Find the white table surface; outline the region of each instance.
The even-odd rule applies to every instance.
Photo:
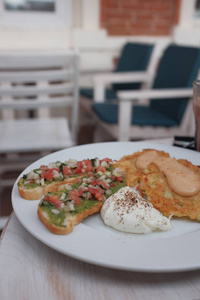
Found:
[[[74,300],[85,299],[89,300],[114,299],[126,300],[133,299],[171,299],[200,299],[200,271],[194,271],[178,273],[146,273],[122,271],[114,270],[85,263],[71,258],[57,252],[46,246],[33,237],[19,222],[13,212],[3,232],[0,243],[0,299],[3,300],[28,300],[36,299],[61,300]]]

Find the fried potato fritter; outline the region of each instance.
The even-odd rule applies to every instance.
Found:
[[[140,152],[139,151],[130,155],[122,157],[116,164],[116,166],[122,169],[126,172],[127,180],[127,184],[132,187],[136,186],[138,184],[137,188],[142,196],[147,198],[153,205],[157,209],[164,215],[168,217],[172,215],[178,217],[186,217],[192,220],[200,221],[200,192],[192,196],[181,196],[172,191],[168,184],[167,180],[163,172],[159,170],[157,166],[153,163],[150,163],[147,168],[143,170],[139,170],[136,166],[137,159],[148,151],[152,151],[154,149],[146,149]],[[179,159],[178,162],[184,166],[188,168],[200,176],[200,168],[194,165],[190,162],[183,159]],[[155,150],[159,156],[170,157],[168,153],[160,151]]]
[[[162,171],[161,173],[158,168],[153,163],[149,165],[150,172],[147,174],[143,174],[140,179],[139,191],[143,196],[145,195],[149,201],[153,204],[153,206],[166,216],[168,217],[171,215],[179,217],[187,217],[191,219],[200,221],[200,192],[192,196],[181,196],[172,191],[169,186],[166,178]],[[177,160],[179,163],[190,169],[200,176],[200,168],[194,165],[188,161],[181,159],[182,160]]]
[[[126,172],[127,184],[131,187],[133,187],[137,185],[138,184],[143,173],[149,173],[148,168],[143,170],[139,170],[136,166],[137,159],[144,154],[149,151],[153,151],[152,150],[157,152],[159,156],[168,157],[169,157],[169,154],[163,151],[160,151],[152,149],[144,149],[146,150],[136,152],[130,155],[124,156],[117,162],[114,165],[115,168],[119,168],[125,171]]]

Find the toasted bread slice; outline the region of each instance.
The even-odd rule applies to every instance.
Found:
[[[79,181],[80,179],[79,177],[67,178],[66,178],[62,181],[53,181],[52,183],[44,184],[43,186],[41,185],[33,185],[35,186],[28,185],[24,185],[23,182],[23,178],[21,177],[18,183],[18,190],[21,197],[27,200],[38,200],[40,199],[49,192],[56,191],[62,186],[66,184],[72,185],[73,184]]]
[[[103,202],[93,201],[93,206],[84,210],[81,212],[73,213],[75,212],[70,212],[66,213],[62,212],[61,211],[59,215],[56,215],[57,219],[57,222],[52,222],[52,215],[46,208],[39,205],[37,213],[40,220],[46,227],[49,231],[55,234],[61,235],[65,235],[68,234],[73,231],[74,226],[80,223],[83,219],[88,217],[88,216],[93,214],[99,212],[103,204]],[[55,220],[55,216],[53,216],[54,221]],[[61,222],[60,218],[64,220]],[[64,217],[63,219],[63,215],[64,213]]]
[[[124,173],[122,170],[115,170],[113,166],[113,162],[110,158],[105,158],[101,160],[96,158],[94,159],[89,159],[78,161],[74,159],[70,159],[64,162],[56,161],[58,162],[49,163],[47,166],[43,165],[38,168],[33,170],[26,174],[21,177],[18,182],[18,189],[21,197],[28,200],[35,200],[40,199],[49,192],[53,191],[57,191],[61,186],[67,184],[71,185],[76,182],[81,181],[81,178],[85,177],[94,177],[94,181],[102,176],[102,180],[112,180],[113,176],[117,180],[121,180]],[[107,183],[103,183],[104,186]]]
[[[65,188],[60,188],[57,192],[53,191],[54,192],[49,193],[42,198],[38,206],[38,216],[41,222],[45,225],[47,229],[53,233],[58,234],[66,234],[70,233],[73,229],[74,225],[78,224],[85,218],[95,213],[99,212],[103,204],[103,201],[123,187],[126,186],[126,180],[124,176],[122,181],[112,181],[109,187],[102,188],[103,181],[97,179],[94,186],[91,183],[94,179],[90,177],[84,177],[80,183],[75,183],[69,187],[70,186],[65,186]]]

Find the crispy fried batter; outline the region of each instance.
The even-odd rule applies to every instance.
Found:
[[[139,157],[144,154],[148,151],[152,151],[153,150],[155,151],[161,156],[169,157],[169,154],[163,151],[160,151],[152,149],[144,149],[146,150],[136,152],[130,155],[124,156],[117,162],[115,163],[114,167],[119,168],[125,171],[126,172],[127,184],[128,185],[131,187],[133,187],[137,185],[143,173],[148,173],[148,169],[142,170],[144,171],[139,170],[136,166],[136,162]]]
[[[182,217],[187,217],[191,219],[200,221],[200,192],[193,196],[181,196],[175,193],[170,189],[165,176],[162,171],[161,173],[158,168],[152,163],[149,167],[150,171],[148,174],[143,174],[140,180],[140,184],[139,189],[142,194],[147,196],[148,199],[154,206],[157,209],[166,216],[168,217],[173,214],[173,216]],[[183,165],[192,170],[200,176],[200,168],[194,165],[187,160],[179,159],[178,162]]]
[[[200,192],[193,196],[181,196],[173,192],[170,188],[164,173],[159,170],[154,163],[149,164],[147,168],[141,171],[136,166],[136,162],[139,157],[148,151],[152,150],[154,149],[144,149],[146,150],[136,152],[131,155],[125,156],[114,165],[126,171],[127,180],[127,184],[132,187],[138,184],[138,188],[141,195],[146,197],[154,206],[157,209],[166,216],[168,217],[171,215],[178,217],[187,217],[193,220],[200,221]],[[179,159],[178,162],[196,173],[200,176],[200,168],[194,165],[190,162],[183,159]],[[169,154],[163,151],[159,151],[155,150],[160,156],[170,157]]]

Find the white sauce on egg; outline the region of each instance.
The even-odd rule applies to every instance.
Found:
[[[105,224],[118,230],[129,233],[149,233],[157,229],[165,231],[170,230],[172,226],[169,218],[163,216],[159,211],[155,209],[151,203],[144,199],[135,192],[132,188],[128,187],[122,187],[119,191],[108,198],[103,205],[101,211],[101,216]]]

